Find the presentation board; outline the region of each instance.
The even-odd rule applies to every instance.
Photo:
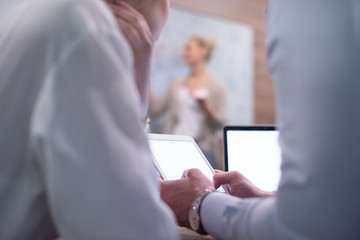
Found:
[[[182,60],[183,50],[188,39],[192,36],[202,36],[213,39],[217,42],[213,57],[209,65],[210,72],[218,79],[224,82],[227,92],[227,111],[229,124],[246,125],[254,124],[253,81],[254,64],[253,57],[253,29],[249,26],[189,11],[176,8],[171,8],[168,22],[161,37],[156,45],[154,57],[154,61],[152,73],[154,90],[157,96],[161,96],[165,91],[171,81],[179,77],[186,76],[189,70]]]

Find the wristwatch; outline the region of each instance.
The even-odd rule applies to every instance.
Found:
[[[192,204],[192,207],[190,208],[189,215],[189,222],[192,229],[193,230],[200,234],[204,235],[208,234],[207,233],[203,227],[201,222],[200,213],[201,204],[202,202],[205,198],[207,196],[214,191],[207,189],[205,191],[196,198]]]

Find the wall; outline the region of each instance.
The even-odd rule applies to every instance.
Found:
[[[254,29],[255,33],[254,55],[255,73],[254,72],[255,80],[254,99],[255,105],[255,120],[257,124],[274,124],[275,112],[273,88],[271,80],[269,76],[266,61],[266,49],[264,39],[265,24],[264,16],[265,18],[266,0],[186,0],[171,0],[171,4],[174,6],[200,12],[214,16],[236,21],[250,25]]]
[[[253,46],[254,42],[254,33],[252,28],[247,25],[197,12],[185,10],[181,8],[171,7],[170,16],[162,34],[155,47],[152,71],[153,87],[154,92],[157,97],[164,96],[164,94],[173,80],[189,75],[189,68],[184,64],[183,57],[184,45],[189,38],[193,36],[203,36],[216,40],[216,46],[211,59],[208,65],[208,69],[215,78],[221,81],[226,89],[226,101],[227,123],[234,125],[251,125],[255,123],[254,116],[254,93],[253,89],[254,81],[254,66],[253,62],[254,56]],[[156,131],[154,124],[159,118],[152,118],[152,130]]]

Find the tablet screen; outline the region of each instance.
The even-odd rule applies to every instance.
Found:
[[[188,169],[197,168],[201,170],[212,182],[214,173],[211,167],[193,141],[179,140],[166,140],[150,139],[149,141],[150,145],[153,155],[167,180],[173,180],[180,179],[185,170]],[[225,192],[222,186],[219,191]]]

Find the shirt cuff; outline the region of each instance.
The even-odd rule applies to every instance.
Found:
[[[263,198],[254,198],[240,199],[227,194],[214,192],[208,195],[203,201],[200,210],[201,221],[204,228],[207,232],[218,240],[249,239],[277,239],[276,232],[281,227],[281,223],[274,213],[275,197]]]
[[[247,234],[245,225],[246,225],[245,219],[248,211],[251,207],[256,201],[252,201],[244,200],[232,196],[227,194],[214,192],[214,193],[210,194],[203,200],[200,211],[200,215],[202,224],[205,230],[211,235],[217,239],[233,239],[236,235],[237,239],[244,239]]]

